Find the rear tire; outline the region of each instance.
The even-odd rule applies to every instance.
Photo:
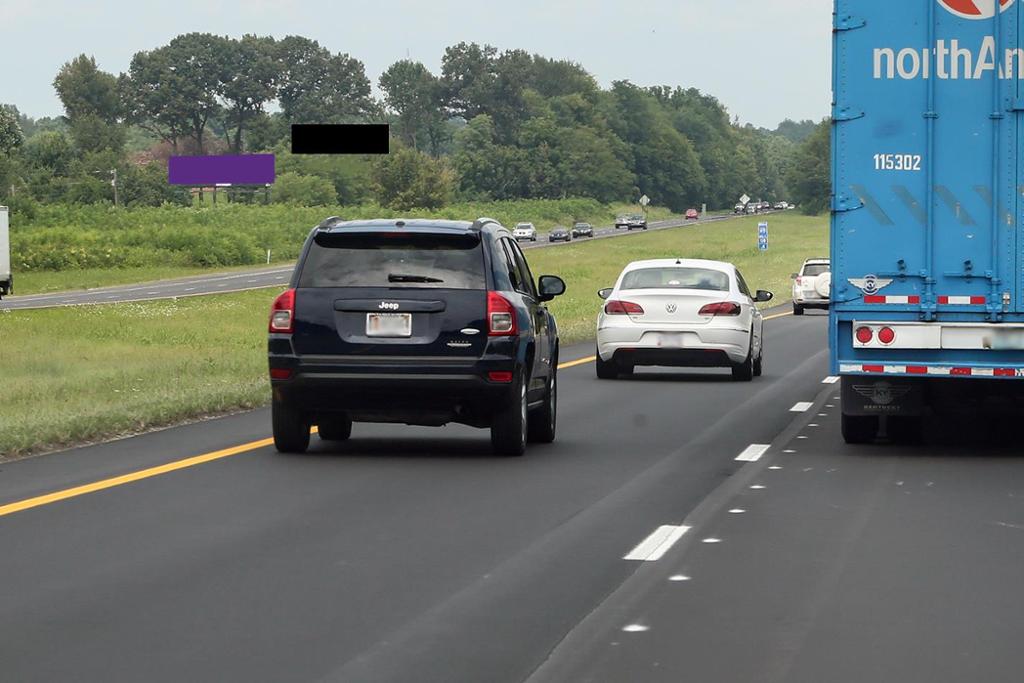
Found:
[[[619,371],[617,363],[613,360],[605,361],[601,358],[599,351],[596,356],[596,361],[595,366],[596,370],[596,374],[599,379],[617,379]]]
[[[754,362],[753,369],[753,373],[755,377],[759,377],[763,375],[763,344],[758,355]]]
[[[272,403],[272,422],[274,443],[277,450],[282,453],[303,453],[308,449],[310,438],[310,424],[302,413],[287,405],[275,400]]]
[[[344,441],[350,439],[352,428],[352,420],[346,415],[334,415],[326,418],[318,424],[318,435],[321,440],[326,441]]]
[[[509,402],[495,417],[491,427],[491,435],[492,447],[496,454],[511,456],[520,456],[524,454],[528,435],[528,411],[526,387],[528,382],[526,377],[520,376],[514,386]]]
[[[528,435],[528,441],[538,443],[552,443],[555,439],[557,423],[557,358],[552,361],[552,373],[549,379],[547,393],[542,406],[529,413],[528,420],[529,424]]]
[[[798,316],[803,315],[804,311],[804,307],[799,305],[795,303],[793,305],[793,315]]]
[[[746,359],[740,364],[732,366],[732,376],[734,381],[752,381],[755,374],[755,361],[753,355],[753,333],[751,333],[750,342]]]
[[[879,427],[879,418],[875,416],[853,416],[842,413],[841,420],[841,428],[844,441],[848,444],[865,444],[873,441],[877,435]]]

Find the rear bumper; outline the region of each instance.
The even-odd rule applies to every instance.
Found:
[[[597,335],[598,350],[603,360],[617,359],[620,352],[629,354],[636,365],[665,365],[702,367],[721,366],[743,362],[749,354],[750,334],[749,330],[720,327],[699,327],[655,329],[623,326],[599,328]],[[660,336],[665,333],[682,335],[667,346]]]
[[[427,363],[411,359],[361,358],[315,358],[271,355],[270,370],[291,370],[291,376],[286,379],[271,379],[273,398],[303,412],[316,413],[346,412],[354,421],[403,423],[425,425],[441,425],[451,422],[459,422],[476,426],[487,426],[495,413],[506,405],[511,396],[513,382],[495,382],[487,378],[490,372],[517,372],[515,362],[509,358],[473,359]]]

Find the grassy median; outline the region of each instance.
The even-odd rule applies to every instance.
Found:
[[[0,411],[0,457],[21,455],[50,448],[131,433],[203,415],[261,405],[270,399],[266,377],[266,315],[276,290],[266,289],[243,293],[162,301],[0,313],[0,371],[4,389]],[[780,302],[789,299],[790,277],[805,257],[827,255],[827,219],[788,215],[770,216],[771,248],[765,255],[756,251],[757,219],[745,219],[681,229],[576,243],[527,253],[535,275],[559,274],[568,282],[568,293],[551,304],[565,344],[592,338],[599,301],[595,290],[612,285],[622,266],[631,260],[670,256],[724,259],[738,264],[752,288],[772,289]]]

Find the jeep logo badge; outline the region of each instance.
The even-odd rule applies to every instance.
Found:
[[[378,309],[383,310],[399,310],[400,304],[396,302],[389,302],[383,301],[379,303]]]

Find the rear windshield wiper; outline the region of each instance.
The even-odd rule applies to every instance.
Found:
[[[444,280],[428,276],[407,274],[392,273],[388,275],[388,281],[392,283],[443,283]]]

